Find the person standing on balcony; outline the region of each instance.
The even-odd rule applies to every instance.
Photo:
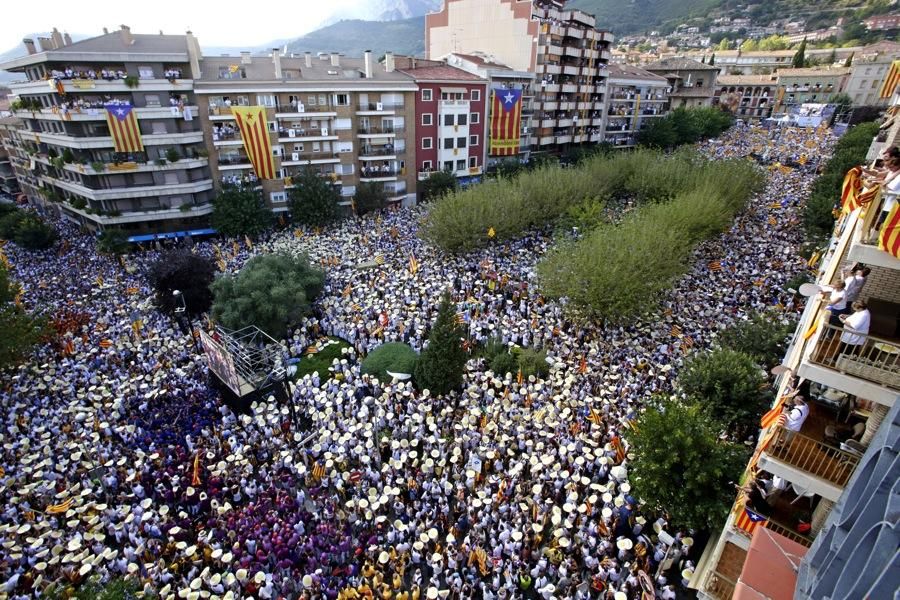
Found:
[[[787,433],[784,438],[785,444],[790,444],[793,438],[801,429],[805,421],[809,415],[809,407],[803,396],[798,395],[794,395],[792,399],[792,405],[786,412],[786,419],[784,427]]]
[[[843,332],[840,339],[841,342],[839,350],[839,354],[849,353],[853,354],[859,351],[865,343],[868,335],[871,321],[871,316],[866,304],[864,301],[857,300],[852,305],[853,312],[849,315],[841,315],[839,318],[843,324]]]
[[[838,314],[849,314],[852,310],[852,303],[859,299],[859,296],[865,284],[867,276],[872,272],[870,268],[855,264],[852,269],[841,270],[845,285],[845,298],[846,306],[844,311]]]
[[[822,295],[827,297],[825,310],[829,312],[829,324],[836,326],[840,326],[839,315],[845,314],[847,305],[846,299],[845,282],[839,279],[833,286],[823,286]]]

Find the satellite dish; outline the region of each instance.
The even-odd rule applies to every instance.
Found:
[[[799,288],[799,292],[802,296],[809,297],[813,296],[817,294],[823,290],[817,284],[809,283],[803,283]]]

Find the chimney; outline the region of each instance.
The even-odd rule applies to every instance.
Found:
[[[340,64],[340,58],[338,53],[334,52],[333,51],[330,55],[330,57],[331,65],[336,67],[341,65]]]
[[[53,49],[51,39],[46,37],[38,37],[38,43],[42,51],[49,51]]]
[[[372,50],[364,50],[364,59],[365,76],[368,80],[373,77],[372,62]]]
[[[55,49],[62,48],[64,45],[63,36],[55,26],[52,31],[51,36],[52,42]]]
[[[102,30],[104,35],[108,35],[109,33],[109,32],[107,27],[103,27]]]
[[[272,56],[274,65],[275,77],[277,79],[281,79],[283,75],[282,73],[281,56],[279,48],[273,48]]]
[[[395,68],[394,57],[392,52],[386,52],[384,62],[386,72],[393,72]]]
[[[312,61],[311,52],[304,52],[305,66],[310,69],[312,65]]]
[[[33,55],[37,52],[34,40],[29,38],[24,38],[23,43],[29,55]]]
[[[63,34],[63,36],[64,44],[67,46],[72,44],[72,38],[67,32]]]
[[[134,41],[133,35],[131,34],[130,27],[126,25],[120,25],[120,35],[122,42],[125,46],[133,45]]]
[[[247,51],[242,51],[240,52],[241,60],[241,64],[251,64],[252,61],[251,56],[251,52]]]
[[[193,36],[192,31],[188,30],[186,33],[186,43],[191,70],[192,78],[195,79],[200,79],[201,75],[200,60],[202,57],[199,44],[196,38]]]

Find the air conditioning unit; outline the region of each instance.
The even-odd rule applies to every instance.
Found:
[[[289,137],[292,138],[296,137],[296,130],[294,129],[289,129],[288,132]]]
[[[292,153],[292,160],[295,161],[299,161],[300,159],[300,154],[296,152]]]
[[[384,106],[382,102],[378,102],[377,104],[376,102],[376,110],[378,111],[382,111],[384,110]]]
[[[321,130],[321,135],[323,136],[327,136],[329,135],[327,127],[322,127]]]

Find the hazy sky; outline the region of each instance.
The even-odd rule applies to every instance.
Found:
[[[191,28],[203,46],[256,46],[274,39],[297,37],[316,28],[324,21],[337,14],[345,15],[351,12],[365,13],[366,0],[296,0],[288,2],[226,0],[222,2],[155,0],[149,2],[73,3],[69,0],[44,0],[38,3],[4,0],[0,23],[0,53],[21,44],[22,38],[31,33],[51,30],[55,26],[61,31],[92,36],[102,34],[103,26],[114,31],[121,24],[129,25],[134,33],[155,33],[180,34]]]

